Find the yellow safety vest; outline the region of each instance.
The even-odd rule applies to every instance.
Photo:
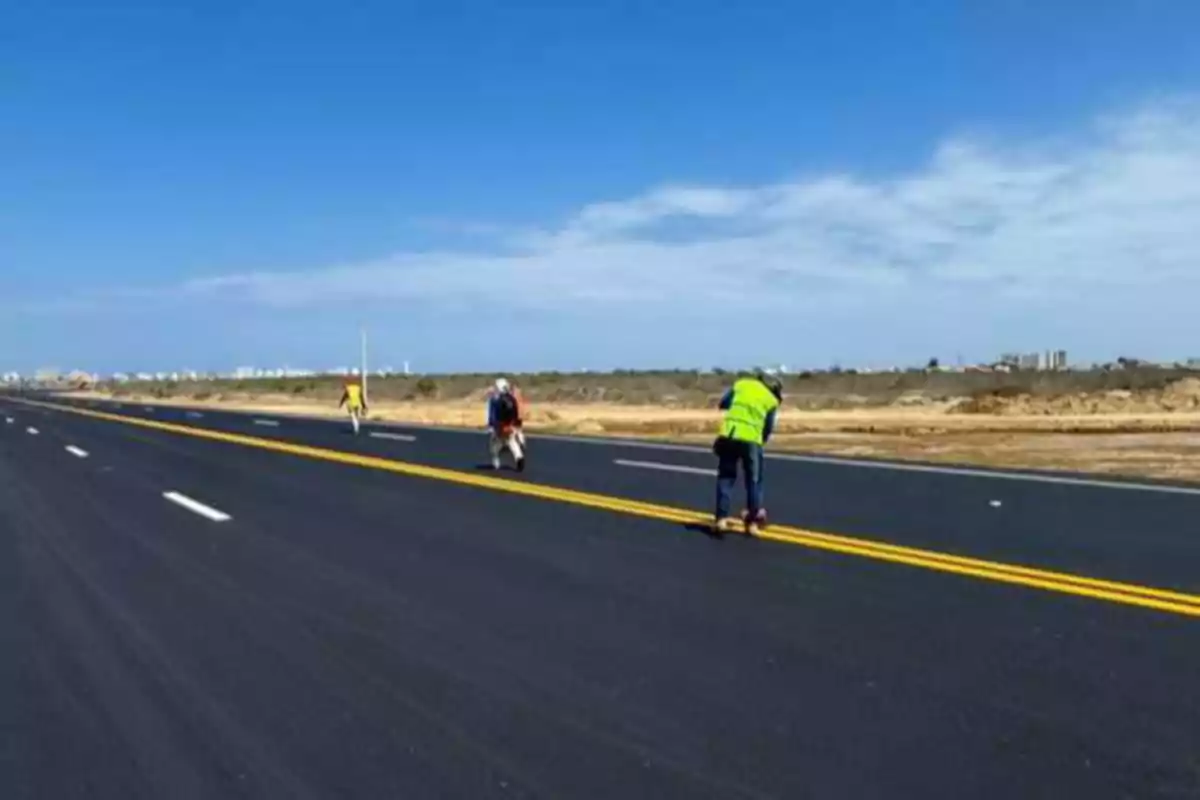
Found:
[[[721,427],[720,435],[728,438],[762,445],[767,416],[780,405],[779,401],[766,385],[756,379],[751,378],[737,380],[732,387],[733,395],[729,409],[725,413]]]
[[[360,385],[352,384],[345,387],[347,405],[351,408],[360,408],[362,405],[362,390]]]

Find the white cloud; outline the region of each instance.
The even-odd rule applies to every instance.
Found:
[[[430,303],[486,301],[504,289],[510,305],[567,310],[612,306],[660,306],[665,315],[690,304],[742,302],[787,307],[841,297],[888,299],[916,291],[1010,292],[1015,297],[1074,296],[1090,287],[1163,287],[1200,278],[1200,103],[1175,100],[1099,120],[1075,140],[995,143],[950,139],[936,148],[928,162],[904,175],[872,180],[845,174],[818,175],[761,187],[667,186],[630,199],[586,206],[555,227],[500,233],[495,253],[402,253],[370,262],[306,271],[256,273],[193,281],[181,287],[183,295],[290,307],[365,299],[411,299]]]

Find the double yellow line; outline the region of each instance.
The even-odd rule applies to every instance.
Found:
[[[759,534],[759,538],[821,550],[999,582],[1194,617],[1200,617],[1200,595],[1111,581],[962,556],[774,524]],[[27,400],[17,400],[22,403],[96,419],[325,461],[386,471],[407,476],[425,478],[681,524],[706,525],[712,520],[707,514],[686,509],[525,482],[268,439]]]

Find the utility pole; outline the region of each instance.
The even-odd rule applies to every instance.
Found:
[[[367,388],[368,378],[367,373],[368,369],[367,354],[367,334],[366,327],[362,326],[360,330],[361,338],[361,362],[360,371],[361,385],[364,403],[368,403],[367,394]]]

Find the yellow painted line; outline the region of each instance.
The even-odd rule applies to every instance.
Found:
[[[1200,617],[1200,595],[1035,568],[772,524],[758,538],[943,572],[1196,617]],[[386,471],[409,476],[425,478],[682,524],[708,524],[711,516],[701,512],[628,499],[441,468],[263,438],[19,399],[25,404],[118,423],[326,461]]]

